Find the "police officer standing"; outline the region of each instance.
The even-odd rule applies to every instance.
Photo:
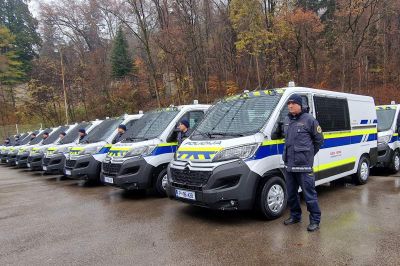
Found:
[[[124,133],[125,133],[127,129],[125,125],[121,124],[120,126],[119,124],[117,131],[118,129],[118,133],[117,134],[112,141],[112,144],[115,144],[121,141],[122,141],[122,137]]]
[[[315,188],[315,179],[313,171],[313,167],[314,157],[318,152],[324,141],[321,127],[316,119],[302,108],[302,97],[294,93],[288,100],[288,105],[289,113],[284,122],[285,145],[283,157],[287,174],[286,181],[288,197],[288,204],[290,208],[290,218],[284,221],[285,226],[297,223],[301,221],[301,210],[299,194],[297,192],[301,186],[309,214],[310,223],[306,229],[311,232],[319,229],[321,214],[318,202],[317,195]]]
[[[83,139],[85,138],[87,134],[85,129],[84,128],[80,128],[82,129],[79,129],[79,138],[78,143],[81,144]]]
[[[44,132],[42,136],[43,141],[47,139],[49,137],[49,133],[48,132]]]
[[[37,137],[37,134],[33,132],[34,133],[31,133],[30,137],[30,141],[31,141]]]
[[[184,140],[190,136],[191,132],[190,128],[189,130],[190,124],[188,120],[184,118],[179,123],[178,127],[179,131],[177,139],[178,141],[178,145],[180,146]]]
[[[59,135],[59,143],[62,144],[63,144],[63,139],[65,138],[66,134],[66,132],[61,132]]]

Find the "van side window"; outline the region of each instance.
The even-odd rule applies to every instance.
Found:
[[[328,97],[314,96],[314,101],[316,114],[316,118],[324,132],[342,131],[351,130],[350,122],[349,111],[347,99],[343,99],[333,98]]]
[[[133,125],[138,121],[136,120],[133,120],[129,121],[129,122],[125,124],[127,128],[128,131],[132,126]]]
[[[202,111],[191,111],[187,113],[182,117],[182,119],[186,119],[189,121],[190,129],[193,130],[198,124],[202,119],[204,116],[204,112]]]
[[[287,116],[289,112],[287,104],[287,102],[284,107],[282,109],[279,116],[278,121],[279,122],[284,122],[285,117]],[[309,106],[308,97],[305,95],[301,95],[302,98],[303,108],[304,109],[308,112],[309,112]]]

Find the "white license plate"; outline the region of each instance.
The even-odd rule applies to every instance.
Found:
[[[18,165],[18,161],[16,161],[16,165]]]
[[[6,162],[9,163],[9,160],[7,158]]]
[[[196,199],[195,196],[195,192],[183,190],[177,189],[175,190],[176,196],[177,197],[191,200],[195,200]]]
[[[42,167],[43,171],[47,171],[47,166],[44,166]]]
[[[104,180],[104,182],[112,184],[114,183],[113,180],[114,179],[110,177],[106,177],[105,175]]]
[[[27,163],[27,167],[30,168],[31,164],[30,166],[30,163]]]
[[[65,170],[65,175],[71,175],[71,171],[69,170]]]

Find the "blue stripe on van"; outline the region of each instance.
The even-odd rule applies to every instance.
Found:
[[[344,146],[348,145],[353,144],[361,143],[362,139],[363,139],[364,135],[359,135],[361,136],[355,136],[338,138],[326,139],[321,149],[325,149],[330,148]],[[284,144],[277,144],[279,145],[274,145],[260,146],[255,155],[249,160],[256,160],[275,155],[283,154]],[[376,141],[377,139],[377,134],[370,134],[367,141]]]
[[[359,124],[368,124],[368,120],[361,120],[361,123]]]
[[[151,155],[159,155],[169,153],[175,153],[177,150],[177,146],[175,145],[173,146],[166,146],[156,147],[154,151],[153,151]]]

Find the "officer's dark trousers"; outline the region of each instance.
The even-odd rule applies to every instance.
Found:
[[[288,202],[292,218],[300,220],[302,211],[300,205],[300,199],[298,191],[299,187],[301,187],[308,210],[310,214],[310,223],[320,223],[321,213],[318,203],[317,194],[315,188],[315,178],[313,173],[293,172],[287,172],[287,177],[286,181],[288,196]]]

